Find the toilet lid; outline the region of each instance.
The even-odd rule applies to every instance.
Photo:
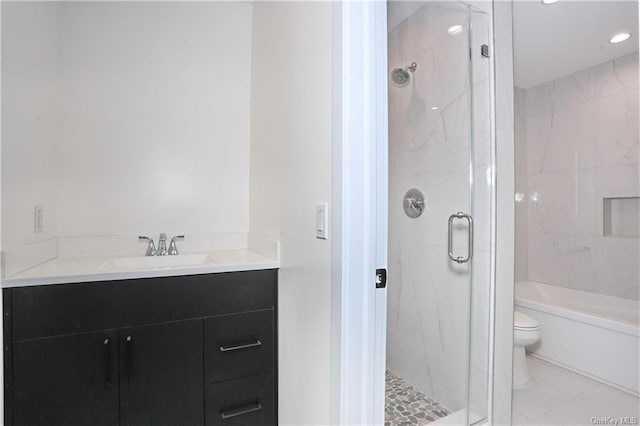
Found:
[[[514,313],[514,328],[521,329],[534,329],[539,327],[539,324],[537,320],[516,310]]]

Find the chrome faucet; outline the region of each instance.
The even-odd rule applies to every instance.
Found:
[[[177,255],[179,254],[176,243],[176,241],[185,239],[184,235],[178,235],[173,237],[170,242],[168,249],[166,243],[167,237],[166,233],[161,233],[159,237],[158,245],[157,250],[152,238],[147,236],[138,236],[139,240],[149,242],[144,256],[156,256]]]
[[[155,256],[157,252],[153,239],[149,237],[145,236],[140,236],[138,237],[140,241],[147,241],[148,243],[147,248],[145,254],[145,256]]]
[[[169,254],[168,249],[167,251],[166,240],[167,238],[166,233],[161,233],[159,237],[158,248],[156,254],[158,256],[164,256]]]
[[[179,235],[175,236],[171,239],[168,251],[169,256],[170,255],[177,255],[179,254],[176,243],[177,240],[184,240],[184,235]]]

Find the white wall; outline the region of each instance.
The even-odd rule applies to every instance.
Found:
[[[172,233],[241,232],[248,230],[250,73],[251,69],[251,28],[252,6],[247,3],[215,2],[111,2],[103,3],[64,3],[62,10],[62,72],[61,91],[64,95],[61,122],[62,137],[58,149],[59,180],[58,205],[58,232],[63,235],[112,234],[133,234],[164,231]]]
[[[637,52],[526,90],[526,106],[520,105],[526,117],[526,140],[517,141],[517,147],[526,159],[525,167],[527,187],[525,204],[528,217],[521,215],[518,222],[527,222],[527,251],[518,253],[519,258],[526,256],[528,267],[527,277],[531,280],[585,291],[637,300],[640,296],[640,239],[636,237],[604,235],[603,198],[640,196],[638,124],[638,56]],[[630,220],[639,221],[637,215]]]
[[[252,4],[244,2],[72,2],[54,3],[3,4],[3,84],[8,90],[3,95],[3,122],[12,125],[3,134],[3,189],[5,194],[4,249],[31,239],[33,203],[43,203],[47,233],[67,236],[127,234],[247,232],[249,227],[249,152]]]
[[[283,424],[328,424],[330,420],[330,313],[331,282],[330,241],[315,239],[314,203],[331,200],[332,85],[332,4],[328,2],[255,2],[254,10],[252,74],[251,171],[251,198],[250,231],[281,240],[281,267],[279,279],[279,422]]]
[[[57,100],[58,56],[58,5],[53,2],[2,2],[2,9],[2,204],[3,208],[2,235],[3,247],[18,246],[51,237],[56,232],[55,207],[55,164],[53,160],[58,132]],[[43,233],[34,233],[34,220],[33,209],[36,204],[42,205],[51,215],[45,219]]]

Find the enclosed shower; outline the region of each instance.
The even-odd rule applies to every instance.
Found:
[[[388,294],[386,424],[426,424],[448,416],[456,416],[456,424],[473,424],[486,418],[490,370],[490,306],[493,257],[494,150],[492,132],[492,71],[490,14],[478,7],[462,2],[388,2],[389,131],[389,279]]]

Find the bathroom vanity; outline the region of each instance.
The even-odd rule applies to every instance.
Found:
[[[277,424],[277,269],[240,271],[180,275],[59,284],[4,287],[5,425],[160,425]]]

